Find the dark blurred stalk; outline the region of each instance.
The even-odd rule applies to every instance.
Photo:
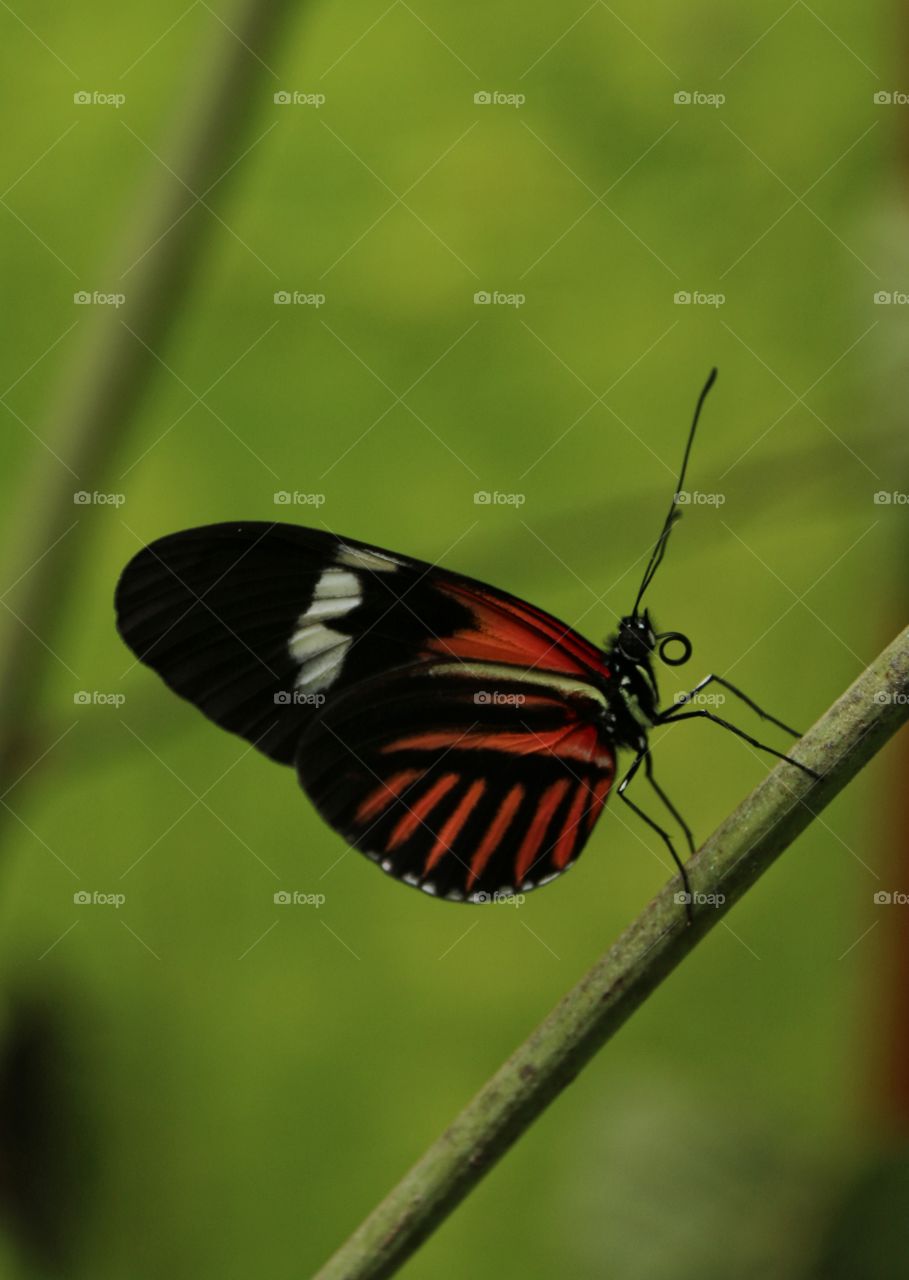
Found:
[[[379,1280],[395,1273],[631,1015],[821,811],[909,718],[909,631],[907,627],[799,742],[796,756],[822,776],[816,783],[792,765],[780,763],[717,830],[687,865],[695,900],[693,925],[686,927],[684,907],[676,901],[679,880],[670,883],[479,1092],[447,1130],[323,1268],[315,1280]]]
[[[217,198],[224,199],[221,180],[242,150],[240,144],[267,80],[269,102],[276,84],[264,64],[278,47],[284,19],[299,6],[285,0],[243,0],[227,25],[213,20],[217,48],[192,67],[192,88],[179,113],[179,132],[174,147],[164,156],[173,173],[154,161],[151,183],[113,277],[146,254],[130,273],[125,303],[118,309],[105,308],[62,385],[49,416],[45,437],[72,469],[41,461],[23,498],[20,517],[12,525],[20,534],[22,586],[0,644],[0,796],[14,783],[24,767],[20,748],[39,697],[57,637],[76,581],[78,561],[85,551],[91,522],[83,520],[68,532],[81,509],[74,505],[74,491],[102,489],[114,458],[126,440],[141,400],[159,367],[155,352],[161,354],[180,308],[189,293],[211,237],[212,213],[195,200],[218,184]]]
[[[875,1091],[876,1119],[882,1136],[887,1143],[909,1143],[909,924],[906,905],[909,901],[909,790],[904,783],[909,773],[909,743],[904,741],[885,782],[880,811],[888,821],[882,836],[885,853],[880,884],[883,892],[893,894],[893,901],[884,914],[882,936],[874,970],[866,974],[868,1007],[875,1009],[877,1034],[872,1044],[881,1058],[874,1064],[879,1074]]]

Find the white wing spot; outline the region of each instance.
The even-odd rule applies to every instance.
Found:
[[[295,687],[311,692],[326,688],[337,678],[347,651],[352,642],[352,637],[332,629],[323,623],[346,616],[362,602],[362,596],[359,582],[355,574],[340,568],[332,567],[324,571],[317,582],[311,603],[298,620],[297,628],[289,642],[289,651],[293,659],[301,665]]]
[[[314,599],[341,598],[359,599],[361,594],[359,581],[356,575],[344,569],[333,567],[324,571],[319,580],[314,593]]]
[[[355,609],[362,599],[358,596],[332,597],[321,598],[316,596],[310,606],[300,618],[299,623],[303,625],[308,622],[320,620],[332,620],[343,616]]]
[[[350,637],[318,623],[300,627],[290,640],[290,651],[293,658],[302,664],[310,659],[349,641]]]
[[[353,637],[339,637],[339,642],[317,655],[305,659],[295,683],[296,688],[308,692],[318,691],[332,684],[339,673],[345,655]]]

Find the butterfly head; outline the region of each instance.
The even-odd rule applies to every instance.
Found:
[[[609,647],[611,654],[625,664],[640,667],[648,673],[652,673],[651,658],[655,651],[665,665],[678,666],[687,662],[693,652],[690,640],[680,632],[670,632],[656,633],[647,609],[621,619],[618,631]],[[679,649],[670,650],[669,645],[680,645]]]
[[[622,617],[617,632],[607,645],[606,656],[617,685],[621,708],[630,718],[625,736],[631,746],[653,723],[657,714],[659,696],[653,665],[654,653],[665,665],[678,666],[687,662],[692,652],[691,642],[680,632],[656,632],[647,609]]]

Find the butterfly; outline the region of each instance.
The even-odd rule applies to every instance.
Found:
[[[692,643],[679,632],[657,632],[642,599],[663,558],[675,522],[694,435],[714,370],[699,397],[673,499],[631,610],[602,649],[544,611],[499,589],[432,564],[321,530],[281,523],[231,522],[180,531],[146,545],[126,566],[115,593],[118,632],[136,656],[215,723],[244,739],[274,761],[294,768],[301,786],[329,826],[394,878],[442,899],[478,903],[529,891],[555,879],[575,863],[587,843],[616,780],[618,750],[632,751],[633,761],[616,788],[621,798],[663,839],[689,892],[686,871],[669,834],[625,793],[640,768],[694,851],[692,833],[654,777],[648,739],[652,728],[696,717],[712,720],[765,751],[798,764],[705,708],[685,705],[710,683],[720,685],[778,727],[798,736],[723,678],[712,673],[667,709],[660,708],[654,661],[677,667],[690,659]]]

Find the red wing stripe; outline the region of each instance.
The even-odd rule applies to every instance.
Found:
[[[469,893],[475,882],[482,874],[490,857],[506,832],[525,795],[524,787],[520,784],[515,784],[509,791],[471,860],[466,888]]]
[[[355,823],[363,824],[375,818],[385,810],[392,801],[398,798],[408,785],[422,775],[419,769],[408,769],[394,774],[385,782],[380,782],[359,805],[355,815]]]
[[[582,782],[577,788],[552,853],[552,861],[554,866],[561,870],[567,866],[579,835],[578,826],[590,794],[587,784]]]
[[[451,845],[456,839],[465,821],[485,790],[485,782],[481,779],[474,781],[451,815],[447,819],[438,835],[437,839],[426,860],[423,871],[424,878],[428,874],[445,853],[451,852]]]
[[[414,803],[398,822],[392,832],[388,842],[388,850],[391,851],[406,840],[426,818],[435,806],[451,789],[459,781],[458,774],[450,773],[440,778],[420,797]]]
[[[515,864],[515,887],[519,888],[533,862],[554,813],[570,785],[570,779],[564,778],[552,784],[544,793],[532,818],[531,823],[518,852]]]
[[[613,775],[610,771],[607,775],[600,776],[593,787],[593,794],[587,816],[587,832],[591,831],[603,808],[613,781]]]

